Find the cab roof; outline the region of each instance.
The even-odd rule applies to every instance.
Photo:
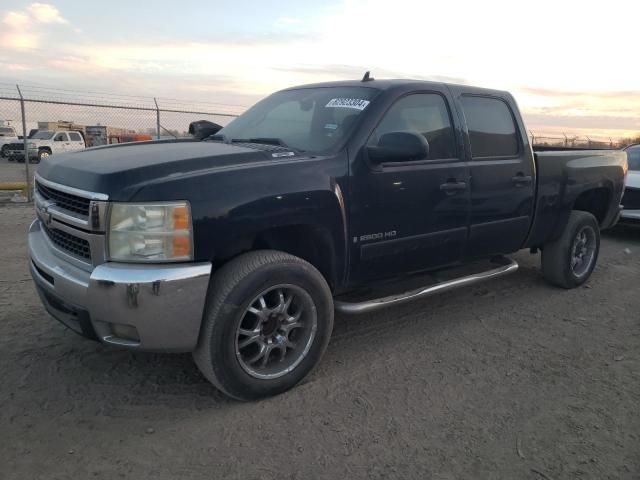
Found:
[[[344,87],[359,87],[370,88],[383,91],[399,88],[403,88],[412,87],[417,89],[426,88],[434,88],[441,89],[445,87],[452,87],[457,90],[463,90],[472,93],[497,94],[509,94],[508,92],[500,90],[477,87],[466,85],[450,83],[420,80],[406,79],[371,79],[366,81],[360,80],[348,80],[308,84],[291,87],[281,90],[284,91],[311,88]]]

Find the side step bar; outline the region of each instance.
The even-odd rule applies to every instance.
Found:
[[[502,256],[499,261],[504,264],[497,267],[486,271],[465,276],[409,291],[403,293],[356,303],[340,301],[335,301],[335,308],[337,312],[348,314],[356,314],[369,313],[387,307],[403,304],[415,300],[427,297],[435,294],[478,283],[487,280],[503,276],[514,272],[518,270],[518,265],[516,261]]]

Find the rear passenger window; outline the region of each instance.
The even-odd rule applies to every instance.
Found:
[[[71,141],[80,141],[82,140],[80,134],[76,132],[70,132],[69,134]]]
[[[468,128],[472,154],[472,158],[491,157],[508,157],[517,155],[519,150],[518,145],[517,132],[513,117],[509,108],[504,101],[494,98],[475,96],[463,96],[461,101]]]
[[[370,142],[375,145],[383,134],[394,132],[408,132],[417,133],[425,137],[429,144],[429,159],[447,159],[455,157],[455,139],[450,119],[449,111],[443,97],[438,94],[411,94],[400,99],[389,109],[375,131]]]

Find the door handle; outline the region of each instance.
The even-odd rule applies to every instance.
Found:
[[[532,176],[527,176],[520,174],[517,175],[513,177],[512,178],[512,182],[518,186],[524,185],[528,185],[532,183]]]
[[[440,190],[444,192],[449,195],[455,194],[458,191],[467,190],[467,182],[459,182],[451,181],[440,185]]]

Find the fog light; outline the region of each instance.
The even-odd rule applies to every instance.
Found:
[[[131,325],[119,324],[111,323],[111,329],[114,336],[123,339],[132,341],[139,342],[140,340],[136,327]]]

